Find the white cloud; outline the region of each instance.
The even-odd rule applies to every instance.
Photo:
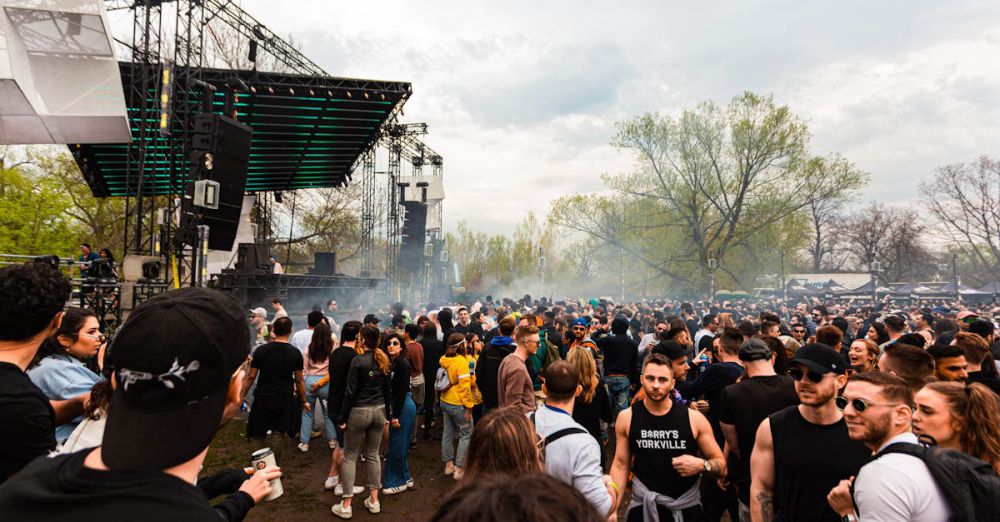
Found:
[[[803,1],[795,0],[688,2],[641,1],[620,3],[566,0],[543,2],[447,2],[443,1],[343,3],[326,0],[246,1],[244,7],[279,34],[290,34],[309,56],[333,75],[412,81],[415,93],[406,106],[406,121],[427,121],[431,130],[425,141],[445,157],[446,227],[460,219],[491,232],[508,231],[528,210],[545,211],[550,200],[571,192],[600,190],[599,174],[627,169],[630,158],[609,146],[617,122],[647,111],[676,112],[708,98],[723,103],[745,90],[772,93],[810,123],[815,153],[838,151],[872,174],[873,183],[863,198],[905,202],[915,197],[917,181],[930,175],[937,166],[998,152],[995,140],[1000,113],[1000,5],[990,1],[890,0]]]

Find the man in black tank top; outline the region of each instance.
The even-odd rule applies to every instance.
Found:
[[[826,501],[828,493],[844,479],[855,476],[872,453],[860,442],[851,440],[842,414],[835,404],[837,394],[848,382],[844,371],[848,366],[839,353],[827,345],[815,343],[802,347],[791,362],[789,373],[795,382],[795,388],[801,404],[778,411],[763,421],[758,429],[751,460],[750,512],[753,522],[797,521],[835,522],[841,520]]]
[[[619,413],[615,426],[617,443],[611,474],[613,488],[618,489],[625,486],[630,468],[634,475],[631,500],[626,522],[640,522],[673,521],[678,513],[682,520],[698,520],[702,513],[699,489],[699,477],[706,472],[712,475],[712,480],[726,476],[725,461],[708,422],[704,415],[671,400],[670,395],[675,383],[669,359],[660,354],[650,354],[643,363],[641,381],[646,397]]]

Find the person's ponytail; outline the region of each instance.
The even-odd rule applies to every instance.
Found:
[[[371,349],[376,362],[381,370],[385,375],[389,374],[389,360],[385,351],[380,348],[381,342],[381,333],[376,327],[368,325],[361,328],[359,335],[359,341],[356,346],[356,350],[359,354],[366,350]]]
[[[1000,398],[984,385],[979,383],[972,383],[965,386],[964,392],[967,396],[964,407],[962,429],[960,438],[965,452],[990,464],[1000,474]]]
[[[380,348],[374,348],[374,356],[377,363],[382,373],[387,375],[390,373],[389,360],[388,355]]]

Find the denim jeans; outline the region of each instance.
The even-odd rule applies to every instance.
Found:
[[[324,402],[327,398],[329,388],[328,384],[320,388],[314,393],[309,391],[311,386],[320,380],[323,376],[306,375],[304,378],[306,390],[306,401],[310,408],[309,412],[303,409],[300,428],[300,442],[305,444],[309,442],[314,420],[314,414],[321,412],[324,420],[326,440],[334,440],[336,436],[333,423],[325,411]]]
[[[465,418],[465,408],[460,405],[454,405],[441,401],[440,405],[442,410],[444,423],[442,442],[442,462],[454,461],[456,467],[463,467],[468,445],[472,430],[472,421]],[[456,431],[459,438],[457,456],[454,447]]]
[[[410,386],[411,397],[415,405],[417,414],[423,411],[424,402],[426,397],[426,384],[423,375],[420,375],[417,384],[413,383],[415,378],[411,377]],[[420,424],[414,421],[411,439],[412,441],[416,441],[417,428]]]
[[[613,418],[617,418],[619,412],[629,407],[629,403],[630,383],[628,377],[622,376],[608,375],[605,381],[607,385],[608,393],[611,400]]]
[[[357,459],[364,443],[365,461],[365,469],[368,489],[377,489],[381,487],[381,464],[379,450],[386,422],[386,414],[384,405],[376,406],[354,406],[349,414],[345,437],[345,460],[342,467],[341,476],[343,487],[343,498],[352,497],[355,483]]]
[[[411,436],[415,422],[417,409],[411,395],[407,394],[399,419],[400,427],[394,428],[390,426],[388,448],[384,476],[383,487],[389,488],[402,486],[412,479],[408,464],[408,459]]]

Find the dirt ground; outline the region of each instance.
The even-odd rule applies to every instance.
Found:
[[[283,436],[269,436],[265,443],[247,441],[245,435],[245,421],[235,419],[220,431],[210,447],[205,464],[205,476],[223,467],[248,467],[251,452],[267,446],[274,450],[277,462],[284,474],[282,481],[284,495],[270,502],[263,502],[251,510],[246,521],[278,521],[283,522],[321,520],[341,520],[330,512],[331,506],[340,498],[322,488],[330,467],[330,450],[322,439],[312,439],[308,453],[303,453],[296,448],[297,440],[292,441]],[[418,441],[417,447],[411,451],[409,463],[415,483],[415,489],[391,496],[380,495],[381,514],[371,515],[360,503],[368,494],[355,496],[352,520],[406,520],[414,522],[430,519],[442,498],[457,485],[453,478],[442,474],[443,467],[440,461],[440,440]],[[364,473],[363,466],[358,465],[358,483],[363,484]]]

